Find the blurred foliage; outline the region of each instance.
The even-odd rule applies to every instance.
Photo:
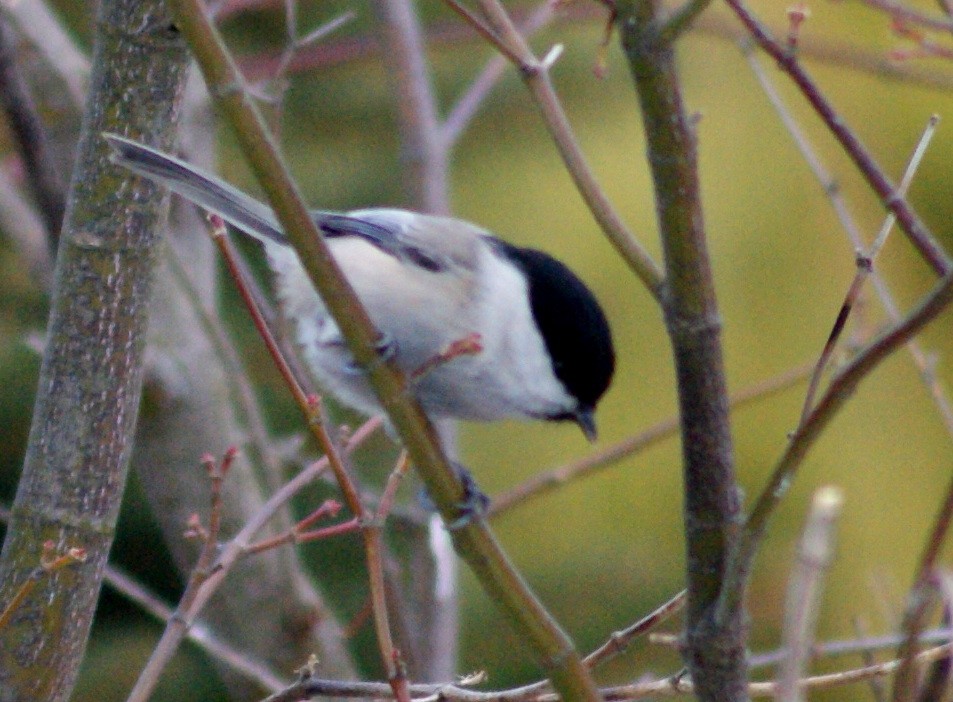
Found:
[[[853,274],[854,255],[828,201],[758,88],[738,48],[726,40],[688,36],[679,47],[686,103],[700,114],[698,129],[706,216],[724,323],[724,338],[729,384],[734,391],[817,357]],[[777,645],[784,588],[801,519],[815,487],[836,483],[847,494],[837,557],[831,571],[819,628],[821,637],[850,638],[855,616],[879,632],[893,627],[920,545],[950,474],[950,439],[908,355],[899,353],[868,380],[810,455],[776,519],[760,556],[751,592],[753,649]],[[618,375],[599,412],[603,446],[673,414],[676,404],[669,348],[658,308],[615,256],[581,203],[518,78],[509,70],[453,153],[451,178],[455,214],[482,223],[513,243],[543,248],[572,264],[605,304],[619,351]],[[682,587],[679,445],[673,440],[504,516],[495,525],[510,554],[585,651],[639,617]],[[400,147],[394,126],[393,101],[377,54],[294,77],[281,123],[290,163],[313,204],[333,209],[401,203]],[[614,47],[605,81],[592,77],[601,25],[556,26],[533,40],[537,48],[566,43],[553,76],[582,145],[614,202],[651,251],[659,252],[640,125],[627,69]],[[44,323],[43,299],[8,246],[0,249],[0,419],[0,487],[5,504],[11,500],[29,425],[38,358],[23,342]],[[856,72],[845,54],[843,66],[807,65],[888,172],[898,176],[930,113],[951,114],[953,96]],[[586,455],[589,449],[573,427],[498,424],[462,428],[462,455],[491,495],[555,464]],[[130,679],[158,633],[131,607],[107,596],[77,700],[122,700]],[[795,424],[804,392],[801,387],[740,411],[733,417],[738,473],[748,496],[755,495]],[[532,677],[534,669],[474,581],[465,575],[463,670],[488,669],[494,688]],[[178,582],[134,488],[125,510],[115,558],[172,598]],[[852,211],[872,238],[884,213],[829,135],[778,72],[767,66],[839,182]],[[953,204],[946,181],[953,143],[942,123],[910,196],[924,218],[953,251]],[[861,7],[839,3],[815,5],[805,30],[884,50],[894,47],[885,18]],[[277,432],[295,431],[295,415],[230,292],[222,302],[261,387],[260,393]],[[467,42],[430,51],[436,88],[444,114],[492,52],[480,43]],[[879,267],[905,306],[916,300],[931,284],[930,273],[898,232],[882,254]],[[278,13],[261,11],[226,23],[234,47],[249,52],[281,44],[284,31]],[[604,680],[627,681],[646,671],[662,673],[678,669],[676,655],[640,645],[603,673]],[[302,2],[301,26],[308,28],[353,7],[359,18],[341,31],[359,37],[373,28],[366,2]],[[198,659],[191,648],[155,699],[213,698],[196,689]],[[950,388],[951,314],[947,312],[923,337],[924,346],[939,354],[938,374]],[[244,188],[254,189],[229,134],[222,133],[221,170]],[[312,550],[319,559],[348,553],[331,568],[355,568],[355,549],[328,545]],[[88,38],[89,19],[82,4],[62,3],[78,34]],[[884,322],[872,292],[863,311],[868,332]],[[429,23],[451,20],[441,2],[420,2]],[[781,27],[785,2],[761,2],[760,11]],[[819,695],[819,699],[862,699],[869,691],[860,687]],[[341,604],[345,621],[361,608],[359,596]]]

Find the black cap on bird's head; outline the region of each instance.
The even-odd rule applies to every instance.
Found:
[[[567,266],[545,253],[534,249],[516,247],[505,242],[494,240],[497,250],[522,269],[528,280],[531,311],[551,358],[554,373],[569,394],[577,400],[576,408],[551,416],[546,419],[574,421],[590,441],[594,441],[597,433],[594,418],[595,407],[611,382],[614,370],[615,357],[610,328],[601,307],[589,289]]]

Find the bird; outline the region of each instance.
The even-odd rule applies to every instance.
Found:
[[[329,250],[383,339],[381,350],[410,378],[412,393],[430,420],[456,419],[482,421],[513,419],[575,422],[591,442],[597,438],[594,410],[612,381],[616,356],[606,315],[592,292],[565,264],[541,250],[513,245],[468,221],[393,208],[370,208],[344,212],[317,210],[309,212]],[[311,282],[271,208],[216,177],[179,158],[117,134],[104,133],[114,163],[163,186],[262,243],[275,279],[276,297],[283,315],[291,324],[306,364],[320,386],[343,404],[369,417],[385,413],[365,374],[357,368],[338,327]],[[479,340],[477,350],[441,358],[448,348],[466,338]]]

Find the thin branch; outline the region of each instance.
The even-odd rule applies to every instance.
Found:
[[[500,53],[494,55],[486,64],[483,69],[449,111],[441,126],[441,137],[445,145],[450,148],[457,142],[484,102],[487,96],[503,75],[506,68],[510,63],[504,54]],[[544,0],[520,26],[521,33],[525,36],[531,36],[551,22],[555,17],[553,0]]]
[[[485,21],[454,0],[444,0],[489,42],[516,66],[541,112],[545,124],[576,186],[600,227],[624,260],[656,299],[660,299],[663,276],[661,269],[634,235],[625,225],[596,179],[575,137],[550,80],[549,65],[537,59],[505,10],[496,0],[480,0],[481,9],[486,17],[493,18],[492,22]]]
[[[233,448],[227,451],[219,464],[210,456],[203,461],[209,474],[211,491],[208,529],[193,529],[203,537],[203,545],[174,614],[167,622],[166,632],[173,635],[163,637],[150,656],[150,660],[141,673],[128,697],[126,702],[146,702],[155,686],[165,665],[153,665],[152,661],[169,661],[191,624],[186,615],[192,608],[204,583],[212,576],[213,566],[218,552],[222,509],[221,493],[223,481],[238,452]]]
[[[798,61],[797,55],[790,52],[772,36],[768,29],[761,23],[742,0],[725,0],[751,34],[760,47],[770,55],[795,83],[848,155],[887,209],[894,213],[907,237],[938,276],[944,277],[953,269],[953,265],[930,231],[905,199],[898,195],[896,188],[861,141],[836,111]]]
[[[522,688],[496,691],[480,692],[449,684],[410,685],[410,692],[414,699],[423,702],[559,702],[559,697],[553,693],[539,693],[536,689]],[[327,697],[382,699],[391,699],[391,692],[387,683],[359,682],[347,682],[307,678],[265,699],[261,702],[296,702],[300,700]],[[677,676],[663,679],[605,688],[600,691],[605,702],[621,702],[648,698],[685,696],[697,694],[695,686],[688,676]],[[896,671],[900,661],[894,660],[878,664],[829,674],[806,677],[800,683],[804,691],[829,689],[889,676]],[[752,697],[777,697],[779,690],[778,682],[748,682],[745,692]],[[953,644],[946,644],[922,652],[917,657],[918,664],[926,664],[949,655],[953,648]]]
[[[249,681],[265,690],[276,691],[284,688],[288,682],[259,661],[252,660],[243,652],[218,639],[209,629],[200,622],[193,622],[186,633],[186,638],[197,646],[212,659],[243,675]],[[175,614],[174,609],[160,599],[158,595],[149,590],[131,576],[114,566],[108,564],[104,577],[105,584],[159,622],[168,623]]]
[[[869,344],[836,374],[806,421],[793,433],[766,486],[759,496],[745,525],[737,548],[731,555],[715,616],[723,616],[740,602],[744,595],[745,585],[752,560],[765,532],[767,523],[787,489],[808,451],[827,425],[866,377],[886,358],[920,331],[946,308],[953,298],[953,275],[945,277],[901,322],[894,325]]]
[[[316,480],[329,466],[329,460],[325,457],[305,468],[273,494],[245,524],[234,537],[221,548],[213,570],[196,591],[188,609],[179,612],[183,626],[167,626],[149,661],[140,675],[158,680],[158,673],[164,669],[182,641],[184,635],[192,626],[197,616],[215,593],[221,583],[245,554],[254,537],[296,494]],[[344,453],[349,453],[366,440],[379,426],[379,422],[370,420],[355,432],[344,446]],[[142,693],[147,697],[150,691],[143,688]]]
[[[866,251],[858,252],[856,258],[857,270],[835,322],[817,362],[809,384],[802,410],[800,422],[804,422],[809,414],[820,382],[821,376],[834,352],[838,341],[845,327],[848,318],[859,297],[863,284],[873,271],[875,261],[896,221],[896,216],[892,212],[887,215],[878,235]],[[898,189],[898,196],[905,197],[936,128],[939,119],[935,114],[930,119],[909,161]]]
[[[376,634],[384,667],[400,701],[407,702],[401,691],[406,683],[402,675],[392,637],[385,594],[382,558],[381,526],[366,509],[356,486],[344,465],[344,458],[328,430],[319,399],[308,396],[296,379],[267,323],[256,306],[237,265],[237,256],[226,235],[224,221],[212,215],[214,241],[219,248],[259,333],[301,412],[308,422],[308,428],[324,452],[346,503],[360,525],[364,544]]]
[[[589,476],[600,470],[642,451],[678,433],[679,418],[674,416],[659,422],[628,438],[584,458],[535,475],[504,493],[493,497],[489,512],[490,517],[494,517],[526,502],[542,496],[574,480]],[[805,364],[746,388],[729,398],[730,408],[735,410],[788,389],[809,377],[813,364]]]
[[[889,634],[877,636],[867,636],[859,638],[844,640],[834,640],[813,644],[811,654],[812,659],[829,658],[854,655],[865,652],[872,652],[893,649],[900,645],[903,639],[903,634]],[[750,666],[753,669],[777,665],[782,662],[787,653],[783,648],[777,650],[751,655]],[[947,629],[932,629],[922,634],[921,640],[927,643],[936,644],[949,642],[953,634],[953,630]]]
[[[751,50],[749,38],[741,47],[755,76],[788,132],[829,199],[834,210],[855,251],[862,250],[867,247],[859,227],[850,212],[837,182],[825,166],[805,133],[786,105],[758,59]],[[953,406],[935,371],[935,365],[928,357],[916,339],[911,339],[907,344],[907,348],[940,414],[949,435],[953,438]],[[871,282],[890,320],[895,323],[900,319],[900,309],[882,275],[875,268],[870,275]]]

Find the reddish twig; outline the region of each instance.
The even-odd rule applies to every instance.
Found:
[[[397,698],[403,702],[408,698],[401,690],[406,685],[398,668],[394,666],[396,656],[388,618],[384,582],[380,525],[366,509],[355,485],[344,465],[343,458],[326,427],[319,398],[307,395],[298,383],[274,337],[249,292],[236,262],[237,257],[226,235],[225,224],[219,217],[211,215],[212,235],[224,258],[227,266],[260,335],[299,408],[308,420],[308,428],[323,450],[346,503],[360,526],[364,542],[377,638],[388,679],[394,682]]]

